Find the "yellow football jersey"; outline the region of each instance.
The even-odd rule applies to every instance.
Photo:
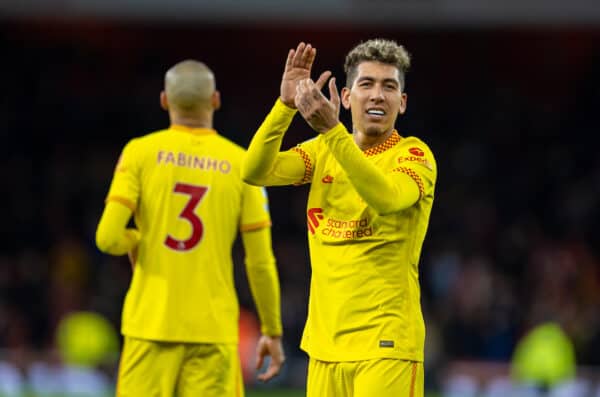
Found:
[[[414,137],[403,138],[394,131],[387,141],[363,152],[369,161],[387,174],[402,173],[409,176],[418,186],[420,198],[411,207],[382,216],[365,203],[332,153],[325,140],[331,132],[301,144],[292,150],[302,156],[306,171],[302,183],[311,183],[307,208],[308,233],[312,271],[308,317],[300,347],[313,358],[325,361],[349,361],[379,358],[396,358],[415,361],[423,361],[425,329],[421,311],[418,266],[421,249],[425,237],[433,201],[437,168],[432,152],[422,141]],[[342,126],[341,138],[348,134]]]
[[[107,199],[120,202],[132,209],[141,237],[138,247],[138,257],[132,281],[125,299],[122,320],[122,333],[127,336],[153,340],[216,343],[236,343],[238,338],[238,303],[234,287],[231,249],[238,231],[258,229],[270,225],[266,190],[245,184],[241,181],[240,168],[245,151],[211,129],[194,129],[172,125],[170,128],[131,140],[125,147],[118,162]]]

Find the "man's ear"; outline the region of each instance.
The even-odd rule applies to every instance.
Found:
[[[405,113],[407,105],[407,95],[406,93],[402,93],[402,97],[401,102],[399,108],[399,114],[401,115]]]
[[[214,110],[216,110],[220,109],[221,105],[220,91],[215,90],[211,96],[211,104]]]
[[[351,109],[350,108],[350,89],[346,87],[343,87],[341,93],[341,98],[342,106],[347,110]]]
[[[169,110],[169,106],[168,101],[166,94],[167,93],[163,90],[160,94],[160,102],[161,108],[167,111]]]

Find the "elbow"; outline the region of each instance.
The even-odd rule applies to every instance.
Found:
[[[401,200],[397,201],[391,200],[387,200],[370,206],[374,209],[378,216],[385,216],[407,209],[415,203],[412,203],[409,205]]]
[[[244,161],[242,164],[241,169],[241,177],[243,181],[244,182],[248,184],[253,184],[254,177],[253,179],[252,174],[252,173],[247,164],[248,163]]]
[[[267,246],[260,250],[249,250],[245,258],[246,269],[248,273],[253,275],[267,273],[274,271],[276,274],[276,261],[273,253],[270,246],[271,242],[269,232],[269,237]]]
[[[379,196],[369,204],[376,212],[380,216],[388,215],[408,209],[417,203],[420,198],[418,191],[412,192],[408,192],[401,190],[397,190],[390,194],[383,197]]]
[[[115,243],[111,237],[111,235],[104,230],[100,226],[96,233],[96,245],[98,249],[102,252],[106,254],[112,254],[111,249],[115,244]]]
[[[277,271],[275,259],[272,255],[271,257],[263,258],[259,260],[253,260],[251,261],[247,260],[247,266],[246,270],[251,278],[260,278],[270,274],[277,274]]]
[[[242,181],[250,185],[259,186],[264,186],[261,179],[258,175],[256,171],[256,170],[249,168],[245,163],[242,165],[241,172]]]
[[[394,206],[392,207],[387,206],[383,207],[372,207],[374,208],[377,215],[380,216],[384,216],[392,214],[401,210],[401,208],[397,208]]]
[[[255,186],[262,186],[259,179],[251,176],[242,176],[242,180],[247,184]]]

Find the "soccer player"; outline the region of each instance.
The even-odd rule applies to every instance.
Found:
[[[308,315],[301,346],[309,355],[307,397],[363,397],[378,396],[401,397],[422,397],[424,392],[423,354],[425,331],[421,309],[418,264],[432,206],[437,171],[433,154],[426,144],[418,138],[401,136],[395,129],[396,119],[406,111],[405,74],[411,62],[408,53],[394,41],[375,39],[359,44],[347,54],[345,63],[346,85],[339,95],[333,78],[329,80],[330,100],[320,90],[332,73],[324,72],[315,83],[309,78],[316,51],[310,44],[301,43],[288,54],[278,99],[251,142],[243,168],[244,181],[258,185],[311,184],[307,208],[308,237],[312,270]],[[319,135],[287,151],[279,152],[283,136],[297,110]],[[352,112],[352,135],[339,121],[340,105]]]
[[[234,286],[231,250],[239,228],[241,233],[249,282],[261,322],[262,333],[257,349],[259,367],[267,355],[271,356],[269,368],[258,377],[266,381],[278,373],[284,360],[281,339],[280,293],[275,262],[271,247],[270,220],[265,189],[245,184],[241,178],[241,162],[246,152],[213,130],[213,114],[220,106],[220,93],[216,91],[214,75],[204,63],[186,59],[166,71],[164,91],[160,95],[161,105],[169,114],[171,127],[131,140],[124,148],[116,168],[96,235],[97,245],[101,251],[114,255],[130,254],[134,269],[132,281],[125,299],[122,318],[123,347],[118,374],[117,397],[142,396],[179,397],[202,396],[217,397],[244,396],[238,350],[238,304]],[[133,213],[137,228],[126,228]]]

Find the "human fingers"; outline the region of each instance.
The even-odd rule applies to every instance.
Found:
[[[335,107],[338,112],[339,112],[340,104],[341,100],[340,99],[339,93],[336,85],[336,81],[335,77],[334,77],[330,79],[329,84],[330,101]]]
[[[329,78],[332,74],[331,71],[324,71],[319,77],[315,83],[318,89],[321,90],[325,84],[325,83]]]
[[[301,66],[303,62],[302,58],[303,56],[306,45],[304,42],[300,42],[297,47],[294,54],[292,61],[292,66],[297,67]]]
[[[315,58],[316,54],[316,50],[309,42],[305,47],[302,54],[302,64],[301,66],[307,69],[310,69]]]
[[[276,361],[272,359],[268,368],[264,373],[260,374],[257,378],[262,381],[265,382],[271,379],[277,375],[280,371],[281,369],[282,363]]]
[[[277,375],[280,371],[285,361],[284,351],[280,341],[272,340],[269,346],[269,350],[271,357],[270,361],[269,366],[266,371],[262,374],[258,376],[258,379],[262,381],[267,381]]]
[[[324,97],[320,89],[316,83],[311,80],[310,79],[307,83],[307,89],[309,92],[311,97],[316,101],[317,101]]]
[[[294,49],[290,49],[288,52],[288,53],[285,65],[285,69],[286,71],[290,69],[291,69],[292,65],[293,65],[293,61],[295,53],[295,51]]]
[[[311,69],[313,64],[316,57],[317,48],[311,47],[309,52],[307,54],[305,60],[305,67],[310,70]]]

